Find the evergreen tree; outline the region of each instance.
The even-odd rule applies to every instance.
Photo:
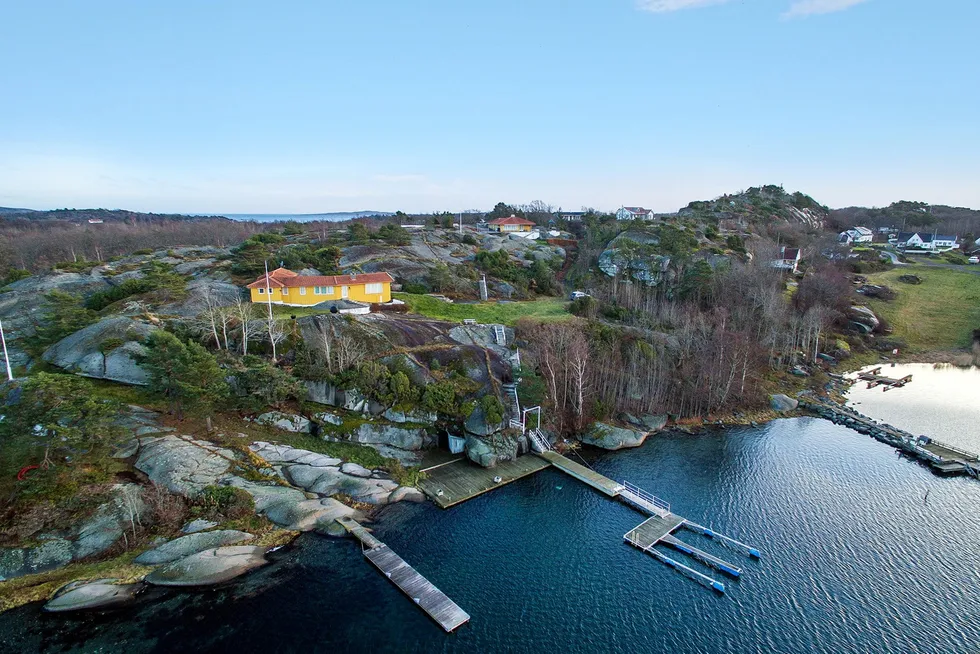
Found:
[[[169,332],[155,331],[145,341],[146,352],[138,358],[138,362],[150,376],[150,389],[164,396],[169,403],[171,412],[182,418],[185,410],[207,417],[209,421],[215,404],[228,396],[228,387],[224,373],[213,356],[202,346],[193,342],[186,344]]]

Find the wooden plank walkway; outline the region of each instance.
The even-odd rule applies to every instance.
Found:
[[[670,513],[666,518],[656,515],[651,517],[627,533],[623,538],[644,549],[652,546],[677,529],[684,523],[684,518]]]
[[[604,476],[553,451],[548,450],[537,455],[555,467],[611,497],[616,497],[624,490],[624,486]]]
[[[473,463],[464,457],[451,462],[425,469],[425,477],[418,486],[440,507],[445,509],[548,467],[549,463],[535,456],[525,455],[514,460],[499,463],[493,468],[484,468]],[[496,477],[501,477],[499,482],[494,481]]]
[[[346,531],[357,538],[366,548],[371,549],[378,547],[384,544],[370,533],[369,530],[359,523],[348,517],[336,518],[336,522],[340,524]]]
[[[447,632],[451,632],[469,620],[470,616],[455,603],[402,559],[384,543],[372,535],[367,529],[351,518],[342,516],[335,521],[364,545],[363,555],[432,618]]]
[[[470,616],[448,597],[403,560],[387,546],[383,544],[381,546],[365,551],[365,557],[442,627],[447,632],[451,632],[469,620]]]

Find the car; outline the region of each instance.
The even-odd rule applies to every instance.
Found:
[[[969,264],[980,264],[980,256],[972,256],[967,259]]]
[[[573,301],[585,297],[591,297],[589,294],[582,291],[573,291],[570,295],[570,299]]]

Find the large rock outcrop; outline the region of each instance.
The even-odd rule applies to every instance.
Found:
[[[526,451],[526,446],[522,441],[522,436],[506,432],[497,435],[484,437],[469,435],[466,439],[464,449],[467,457],[476,464],[486,468],[494,468],[499,462],[515,460],[521,451]]]
[[[93,581],[73,582],[60,589],[52,599],[45,604],[44,611],[51,612],[68,612],[73,611],[117,608],[128,604],[134,601],[138,592],[142,589],[143,585],[139,583],[133,584],[117,584],[114,579],[101,579]]]
[[[117,316],[104,319],[80,330],[49,347],[41,356],[45,361],[68,371],[91,377],[144,386],[148,380],[148,374],[137,365],[135,358],[145,350],[139,342],[158,328],[127,317]]]
[[[359,502],[376,505],[388,503],[393,493],[399,486],[380,472],[370,470],[354,463],[343,463],[338,459],[288,446],[262,442],[256,442],[249,447],[276,468],[289,483],[322,497],[338,494],[344,494]],[[304,510],[317,508],[312,504],[304,505]],[[321,506],[332,506],[321,501]],[[314,503],[321,500],[309,500]]]
[[[119,484],[114,486],[111,499],[100,505],[91,516],[75,526],[68,527],[48,537],[39,544],[32,547],[0,549],[0,581],[29,574],[33,574],[63,567],[69,563],[103,553],[121,539],[125,530],[142,521],[145,507],[140,494],[140,487],[136,484]]]
[[[141,439],[135,467],[147,474],[153,482],[167,487],[170,491],[192,497],[206,486],[216,484],[218,480],[227,474],[235,458],[233,452],[204,441],[195,440],[190,438],[169,435],[161,437],[149,437]]]
[[[264,556],[267,548],[255,546],[230,546],[206,550],[183,558],[158,568],[146,577],[146,583],[164,586],[203,586],[220,584],[268,563]]]
[[[616,450],[637,447],[643,444],[649,432],[614,426],[605,423],[597,422],[592,425],[580,438],[583,443],[608,450]]]
[[[141,554],[134,559],[135,563],[145,565],[157,565],[171,562],[205,550],[217,547],[239,544],[254,538],[252,534],[235,530],[219,530],[195,533],[176,538]]]

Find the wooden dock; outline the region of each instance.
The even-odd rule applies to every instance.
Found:
[[[867,382],[867,388],[870,389],[879,386],[884,386],[883,391],[887,391],[896,388],[901,388],[912,381],[912,375],[908,375],[902,378],[898,379],[888,377],[880,375],[882,368],[878,367],[866,372],[861,372],[857,374],[857,378]]]
[[[577,463],[553,451],[549,450],[537,455],[556,468],[585,483],[611,497],[616,497],[624,490],[624,486],[606,477],[583,465]]]
[[[513,461],[499,462],[495,468],[484,468],[473,463],[464,457],[423,470],[425,477],[418,485],[440,508],[445,509],[497,488],[548,467],[549,463],[536,456],[524,455]],[[498,476],[501,481],[494,481]]]
[[[385,544],[369,533],[367,529],[352,519],[347,517],[337,519],[338,523],[353,536],[360,540],[364,548],[364,556],[447,632],[451,632],[469,620],[470,616],[435,586],[408,564]]]
[[[628,482],[618,483],[583,465],[576,463],[553,451],[547,450],[537,455],[549,462],[556,468],[612,497],[616,498],[646,514],[651,516],[622,537],[625,541],[699,583],[720,592],[725,592],[725,584],[657,550],[655,545],[668,545],[704,565],[714,568],[734,577],[739,577],[742,571],[739,567],[687,543],[674,536],[673,532],[683,527],[720,540],[723,544],[732,546],[755,558],[759,558],[758,550],[693,523],[670,511],[670,505],[661,499]]]

